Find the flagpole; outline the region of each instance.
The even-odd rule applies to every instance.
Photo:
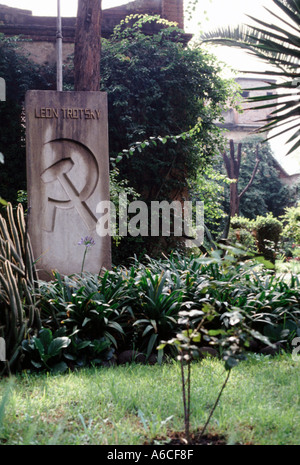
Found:
[[[61,19],[60,4],[60,0],[57,0],[57,31],[56,35],[57,59],[57,91],[62,91],[63,82],[62,73],[62,37],[63,39],[62,32],[62,24]]]

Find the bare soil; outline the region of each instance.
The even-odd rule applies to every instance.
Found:
[[[150,443],[147,440],[143,445],[148,445],[152,444],[157,441],[165,444],[172,445],[182,445],[180,446],[189,445],[227,445],[226,437],[222,435],[213,433],[207,433],[202,436],[200,431],[190,432],[190,440],[188,444],[185,437],[185,432],[177,432],[171,431],[167,433],[167,436],[161,437],[156,437],[153,442]]]

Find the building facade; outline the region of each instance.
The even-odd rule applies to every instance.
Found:
[[[220,126],[228,131],[224,134],[228,140],[232,139],[236,143],[242,142],[242,140],[255,134],[257,130],[265,124],[273,108],[264,108],[255,110],[251,108],[256,105],[252,102],[247,102],[243,99],[264,95],[273,94],[273,91],[257,90],[257,88],[266,86],[276,82],[275,80],[249,77],[240,77],[236,79],[242,91],[242,98],[241,105],[243,112],[241,113],[232,108],[223,114],[224,122]],[[290,186],[300,183],[300,173],[289,174],[273,156],[276,168],[280,179],[286,184]],[[260,101],[257,106],[263,105]]]
[[[39,64],[53,64],[56,60],[56,35],[57,29],[55,17],[49,17],[33,16],[31,11],[27,10],[12,8],[0,4],[0,33],[4,33],[6,37],[20,36],[23,40],[21,47],[23,53],[28,54],[32,60]],[[111,35],[115,26],[119,24],[122,19],[131,14],[140,14],[159,15],[166,20],[177,23],[180,28],[184,30],[184,0],[135,0],[124,5],[103,10],[102,17],[102,37],[107,38]],[[63,17],[62,22],[63,46],[63,59],[66,60],[69,55],[73,53],[74,49],[76,17]],[[185,33],[185,40],[188,41],[192,36]]]
[[[244,112],[240,113],[232,108],[223,115],[225,120],[222,126],[229,131],[226,135],[229,139],[234,139],[235,142],[238,142],[246,137],[251,135],[258,129],[265,124],[264,120],[267,120],[272,109],[271,110],[267,108],[256,110],[251,109],[254,105],[254,103],[244,102],[246,98],[266,95],[266,91],[260,90],[256,90],[256,88],[265,86],[277,82],[269,79],[268,81],[258,78],[240,77],[235,79],[242,89],[242,97],[241,106]],[[267,94],[274,94],[270,90]],[[262,105],[260,102],[258,105]]]

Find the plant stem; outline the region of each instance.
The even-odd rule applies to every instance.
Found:
[[[83,274],[84,264],[87,251],[87,247],[85,247],[85,249],[83,257],[81,271],[81,275]]]
[[[225,388],[229,378],[231,370],[228,370],[227,376],[225,380],[217,398],[213,407],[205,424],[200,435],[201,436],[203,436],[206,429],[215,410],[219,401],[223,391]]]
[[[188,362],[188,366],[187,371],[188,369],[187,386],[188,392],[187,411],[187,429],[188,433],[187,435],[187,439],[188,445],[190,442],[190,414],[191,396],[191,361],[189,358]]]
[[[181,358],[180,362],[181,366],[181,370],[182,388],[182,393],[184,412],[185,432],[187,443],[189,443],[189,421],[187,405],[186,400],[185,378],[184,367],[184,360],[182,355]]]

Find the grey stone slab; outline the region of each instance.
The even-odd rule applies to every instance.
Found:
[[[102,92],[73,92],[39,91],[27,91],[25,105],[26,113],[27,182],[28,186],[28,225],[34,253],[41,279],[51,279],[53,269],[67,275],[80,272],[84,253],[84,245],[78,245],[79,241],[86,236],[93,237],[95,245],[89,249],[86,255],[84,270],[97,274],[101,268],[111,268],[111,241],[109,236],[99,237],[96,232],[96,226],[99,216],[96,212],[98,202],[109,200],[109,163],[107,109],[107,94]]]
[[[0,77],[0,101],[6,101],[6,83],[4,79],[5,78]]]

